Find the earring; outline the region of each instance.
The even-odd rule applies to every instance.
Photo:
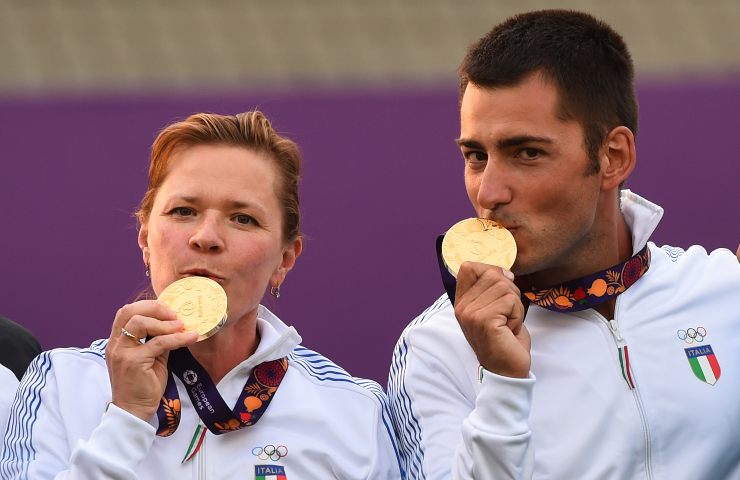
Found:
[[[148,277],[150,277],[150,269],[149,264],[146,264],[145,276]]]
[[[270,293],[275,299],[279,299],[281,294],[279,285],[275,285],[270,288]]]

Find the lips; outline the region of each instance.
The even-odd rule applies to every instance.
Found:
[[[516,225],[501,221],[494,218],[487,217],[490,218],[488,219],[495,222],[502,227],[511,232],[512,232],[518,228],[518,226]]]
[[[218,274],[207,269],[199,268],[194,268],[183,271],[182,274],[184,277],[195,276],[199,276],[209,278],[221,284],[224,282],[225,278]]]

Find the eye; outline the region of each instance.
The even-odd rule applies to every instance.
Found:
[[[238,214],[233,217],[233,219],[237,224],[242,225],[256,225],[257,223],[255,219],[251,216],[246,214]]]
[[[176,207],[167,212],[170,216],[180,217],[188,217],[196,215],[194,209],[187,207]]]
[[[471,150],[467,151],[463,151],[463,155],[466,161],[471,164],[482,163],[488,161],[488,156],[485,152],[477,150]]]
[[[525,160],[535,160],[541,156],[543,152],[541,150],[534,148],[523,148],[516,152],[516,157]]]

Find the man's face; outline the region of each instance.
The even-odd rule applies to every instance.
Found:
[[[558,117],[558,93],[556,87],[537,74],[533,74],[515,86],[490,89],[468,84],[461,103],[461,133],[458,142],[465,160],[465,180],[468,196],[479,217],[490,218],[510,229],[517,243],[518,255],[512,270],[517,275],[572,269],[579,261],[579,251],[594,244],[600,188],[600,174],[588,175],[589,161],[584,145],[583,129],[577,121]]]

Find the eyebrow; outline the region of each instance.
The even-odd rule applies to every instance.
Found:
[[[249,203],[236,200],[233,200],[227,203],[229,209],[235,210],[248,208],[252,207],[253,208],[262,209],[259,205],[253,203]],[[176,195],[171,199],[182,201],[188,203],[197,205],[200,201],[199,197],[183,195]]]
[[[519,135],[501,139],[496,142],[496,147],[499,149],[505,149],[531,143],[537,143],[550,145],[555,143],[553,139],[546,137],[527,135]],[[464,138],[460,138],[455,140],[459,146],[479,150],[485,150],[485,148],[480,142],[473,140]]]

